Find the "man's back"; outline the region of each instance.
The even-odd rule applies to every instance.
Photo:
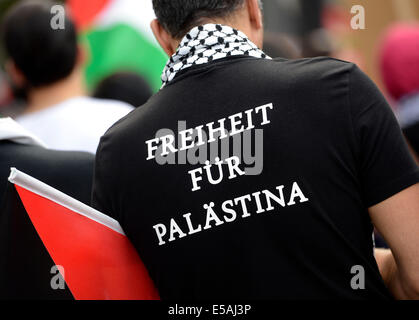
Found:
[[[338,298],[390,298],[389,294],[382,281],[373,254],[372,227],[367,209],[419,181],[417,167],[409,155],[393,114],[376,87],[352,64],[326,58],[291,61],[258,59],[240,56],[220,60],[185,70],[147,103],[111,128],[102,140],[98,153],[93,203],[97,208],[119,220],[145,263],[163,298],[190,298],[197,299],[224,298],[269,299],[276,298]],[[225,139],[213,139],[222,145],[226,140],[230,142],[230,154],[206,152],[202,129],[208,133],[222,124],[229,133],[244,132]],[[352,272],[358,265],[365,270],[365,290],[357,290],[351,286]],[[195,129],[196,136],[191,139],[186,129]],[[175,142],[168,138],[168,129],[175,133]],[[176,164],[159,165],[165,159]],[[224,162],[219,166],[215,154]],[[255,168],[248,171],[253,159]],[[204,160],[211,160],[213,165],[206,164]],[[200,149],[187,149],[194,145]]]

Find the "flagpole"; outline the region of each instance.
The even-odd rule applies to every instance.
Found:
[[[104,225],[122,235],[126,235],[117,221],[90,207],[81,202],[34,178],[20,171],[15,168],[11,168],[11,172],[8,180],[12,183],[36,194],[42,197],[52,201],[77,213]]]

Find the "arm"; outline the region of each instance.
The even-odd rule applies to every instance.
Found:
[[[384,281],[396,299],[419,299],[419,184],[416,184],[385,201],[369,209],[370,215],[373,223],[390,246],[391,250],[376,250],[376,259]]]
[[[378,249],[378,247],[375,251],[374,255],[378,265],[380,273],[386,285],[389,286],[389,285],[397,267],[392,253],[391,250],[387,249]]]

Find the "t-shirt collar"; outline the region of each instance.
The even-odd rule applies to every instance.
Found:
[[[0,121],[0,142],[5,140],[10,141],[21,144],[28,145],[33,145],[42,147],[46,148],[46,145],[38,138],[25,129],[16,122],[10,118],[2,118]]]

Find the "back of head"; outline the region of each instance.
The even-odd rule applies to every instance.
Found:
[[[40,1],[21,1],[8,12],[5,18],[3,26],[3,39],[7,53],[13,61],[17,68],[23,75],[26,81],[26,85],[32,87],[38,87],[48,85],[65,78],[70,75],[76,65],[77,57],[77,36],[74,23],[66,15],[64,23],[64,28],[53,28],[51,24],[54,14],[50,11],[54,4],[48,1]]]
[[[225,18],[235,12],[235,10],[244,5],[245,0],[153,0],[153,7],[158,20],[163,26],[173,37],[178,39],[185,35],[190,29],[202,23],[203,20],[210,18]]]
[[[145,79],[136,73],[132,72],[119,72],[109,76],[100,82],[95,91],[93,96],[96,98],[116,100],[125,102],[135,107],[138,107],[146,103],[152,94],[152,89]]]

